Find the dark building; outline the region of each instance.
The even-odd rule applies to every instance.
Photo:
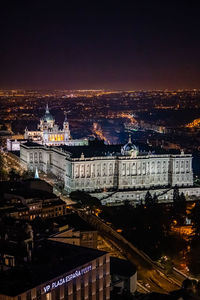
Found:
[[[18,220],[11,218],[7,218],[3,217],[5,218],[0,218],[0,229],[1,227],[0,234],[0,265],[1,269],[5,269],[8,267],[13,267],[31,259],[32,251],[34,244],[34,238],[32,226],[27,221],[23,220]]]
[[[17,182],[1,182],[0,185],[1,192],[0,207],[0,214],[20,219],[34,220],[37,217],[46,218],[60,216],[66,214],[66,205],[64,201],[63,201],[53,193],[53,188],[47,183],[39,179],[33,179]]]
[[[53,228],[54,232],[50,237],[50,239],[53,240],[72,244],[96,249],[97,247],[97,231],[95,230],[78,215],[74,213],[71,213],[64,216],[46,220],[46,223],[50,223],[48,227],[52,227],[52,223],[54,226]]]
[[[30,261],[25,261],[17,266],[1,270],[0,275],[0,300],[7,300],[11,299],[20,300],[42,299],[52,300],[63,299],[76,300],[87,299],[110,299],[110,261],[109,254],[104,252],[88,248],[80,247],[48,240],[44,240],[36,244],[32,252],[32,256]]]
[[[110,262],[111,283],[111,288],[114,293],[116,289],[116,292],[121,293],[125,290],[130,292],[132,294],[136,291],[137,285],[137,271],[136,267],[132,265],[129,261],[121,259],[115,257],[111,257]]]

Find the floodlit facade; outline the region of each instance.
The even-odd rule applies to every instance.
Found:
[[[11,139],[7,139],[7,150],[10,151],[19,151],[20,149],[20,144],[22,144],[29,140],[30,142],[30,140],[43,145],[53,146],[68,145],[72,145],[76,146],[81,145],[88,145],[88,140],[86,139],[72,139],[71,136],[70,132],[69,125],[66,114],[65,113],[65,118],[63,123],[63,127],[61,130],[59,127],[55,122],[55,118],[52,115],[49,110],[48,104],[47,103],[46,110],[44,116],[40,119],[40,123],[38,125],[38,130],[34,131],[29,131],[27,127],[25,130],[24,137],[24,139],[18,140]]]
[[[22,164],[30,170],[34,171],[36,167],[41,171],[48,173],[52,173],[64,182],[65,190],[69,192],[77,190],[83,190],[89,192],[101,190],[107,191],[112,190],[147,189],[151,187],[161,187],[166,186],[171,187],[176,186],[189,187],[193,186],[192,155],[181,152],[180,154],[156,154],[140,152],[138,148],[129,141],[126,145],[106,145],[102,144],[96,145],[91,143],[87,146],[73,146],[47,147],[33,143],[28,143],[21,145],[20,156]]]

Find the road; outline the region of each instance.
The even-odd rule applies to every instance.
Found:
[[[3,158],[3,162],[4,168],[7,172],[12,171],[10,170],[15,169],[18,173],[22,174],[25,170],[25,168],[23,168],[20,162],[20,159],[15,155],[9,152],[7,152],[1,151],[1,154]]]
[[[76,211],[80,216],[98,230],[101,235],[110,243],[115,247],[132,263],[137,266],[138,274],[138,280],[141,285],[145,287],[152,292],[167,293],[174,290],[180,288],[182,282],[185,278],[183,275],[175,271],[169,276],[165,272],[165,271],[154,262],[146,255],[135,247],[129,242],[125,238],[104,222],[98,217],[94,215],[86,213],[82,211]]]

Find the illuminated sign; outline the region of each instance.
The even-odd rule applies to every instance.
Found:
[[[70,281],[75,278],[76,278],[85,274],[92,270],[92,266],[90,265],[80,270],[76,270],[75,272],[65,276],[61,278],[56,281],[52,282],[52,283],[47,285],[43,288],[45,293],[47,293],[56,288],[59,286],[61,286],[66,283]]]

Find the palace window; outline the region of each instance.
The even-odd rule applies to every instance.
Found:
[[[89,177],[90,177],[90,165],[87,165],[86,170],[86,176]]]
[[[113,167],[111,163],[109,166],[109,175],[113,175]]]
[[[39,152],[39,162],[42,162],[42,152]]]
[[[155,172],[155,164],[156,163],[152,162],[151,167],[151,173],[154,174]]]
[[[122,165],[122,175],[125,176],[126,172],[126,164],[124,162]]]
[[[142,166],[142,173],[145,174],[146,172],[146,163],[143,163]]]
[[[157,162],[157,173],[160,174],[161,173],[160,162]]]
[[[132,165],[132,174],[135,175],[136,173],[136,164],[134,162]]]
[[[34,154],[34,162],[37,163],[38,163],[38,153],[36,151]]]
[[[99,163],[97,166],[97,176],[101,176],[101,167]]]
[[[75,177],[78,178],[79,176],[79,166],[76,166],[75,173]]]
[[[163,173],[166,173],[166,163],[167,162],[163,161]]]
[[[30,153],[29,159],[30,157],[30,163],[33,163],[33,153]]]
[[[85,175],[84,165],[82,165],[81,168],[81,176],[82,178],[86,176]]]

